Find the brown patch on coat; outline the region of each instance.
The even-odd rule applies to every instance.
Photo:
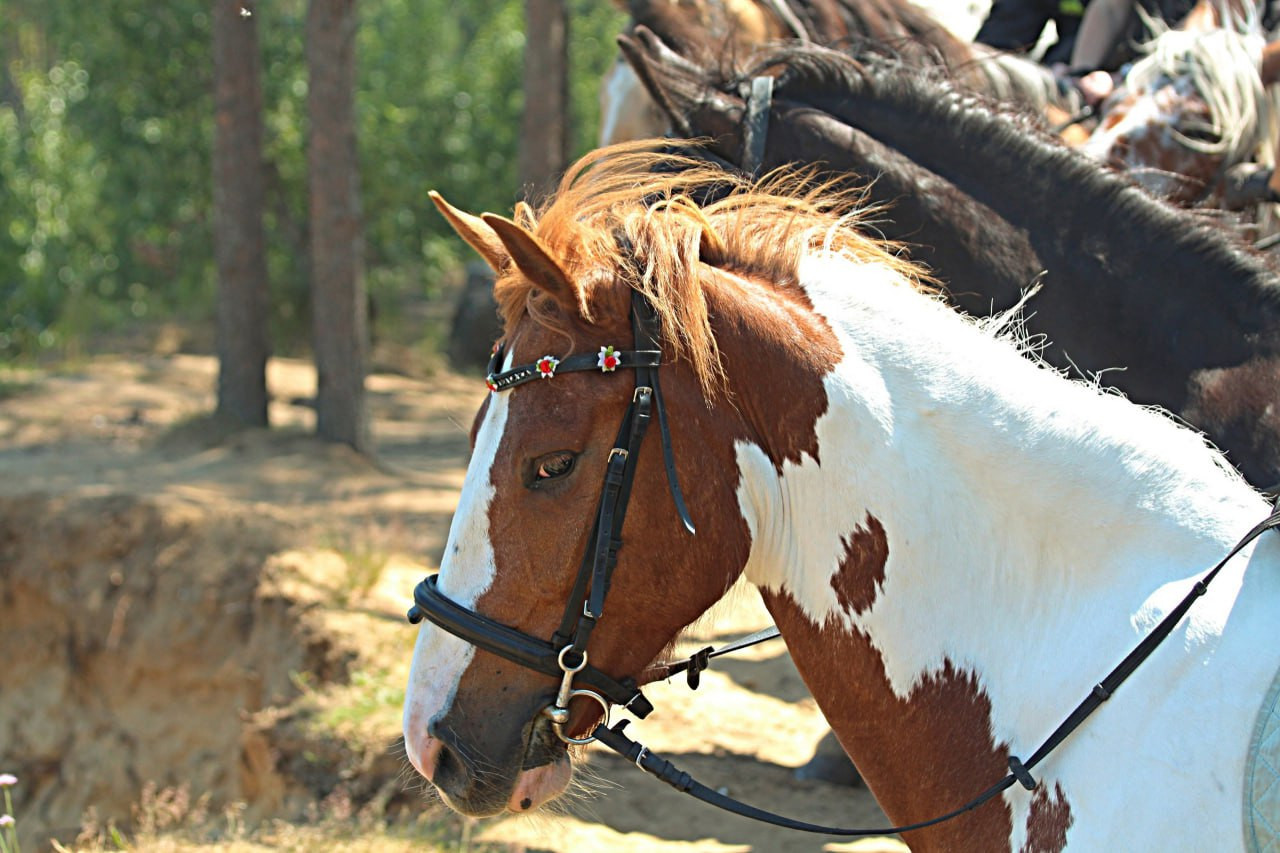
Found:
[[[1187,402],[1179,414],[1195,427],[1208,433],[1219,447],[1229,448],[1228,458],[1254,486],[1265,487],[1280,481],[1280,406],[1277,402],[1276,388],[1280,386],[1280,357],[1256,357],[1242,364],[1224,368],[1212,368],[1193,372],[1188,383]]]
[[[887,678],[882,657],[864,633],[847,631],[830,622],[816,626],[788,593],[764,590],[761,595],[784,636],[803,678],[841,742],[890,820],[898,825],[928,819],[959,806],[1006,775],[1007,745],[995,743],[992,731],[990,699],[980,687],[974,674],[957,669],[948,660],[941,670],[925,676],[905,699],[896,695]],[[903,834],[913,851],[1009,851],[1013,814],[1001,798],[995,798],[977,809],[944,824]]]
[[[1019,853],[1059,853],[1066,848],[1066,834],[1073,822],[1070,806],[1060,785],[1055,783],[1052,800],[1045,786],[1038,788],[1032,800],[1027,821],[1027,838]]]
[[[846,550],[838,570],[830,579],[841,608],[847,613],[859,614],[870,608],[883,584],[888,554],[888,544],[884,529],[877,519],[868,513],[864,527],[859,527],[847,538],[841,537]]]
[[[716,330],[721,356],[726,365],[752,365],[748,371],[738,371],[724,403],[739,410],[749,431],[742,437],[760,447],[781,475],[785,463],[801,464],[806,456],[821,462],[816,428],[818,420],[830,409],[823,380],[843,357],[843,351],[827,320],[814,312],[810,297],[794,279],[764,285],[745,275],[709,274],[706,289],[711,306],[731,305],[748,306],[752,309],[732,318],[730,328]],[[713,316],[728,318],[733,314],[713,308]]]

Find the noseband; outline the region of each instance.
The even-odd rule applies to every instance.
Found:
[[[425,619],[467,642],[520,665],[562,679],[555,702],[543,710],[561,741],[573,744],[590,743],[595,737],[575,738],[565,733],[571,699],[580,696],[599,702],[607,725],[611,703],[624,707],[642,719],[654,710],[633,679],[616,680],[588,663],[587,647],[592,631],[600,618],[623,540],[621,535],[642,441],[656,411],[669,487],[679,516],[690,535],[695,531],[679,485],[657,373],[661,360],[659,319],[655,309],[641,293],[632,291],[631,318],[636,350],[621,351],[605,346],[597,353],[576,354],[560,360],[548,355],[533,363],[502,370],[504,346],[496,347],[488,368],[487,383],[492,393],[500,393],[526,383],[574,371],[593,371],[609,374],[621,368],[636,370],[636,386],[608,459],[595,523],[559,627],[548,642],[488,618],[454,602],[437,589],[437,575],[429,576],[414,589],[414,604],[407,616],[414,625]],[[574,688],[575,681],[591,689]]]

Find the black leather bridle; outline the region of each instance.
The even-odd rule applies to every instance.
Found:
[[[643,719],[653,709],[633,679],[616,680],[588,663],[587,648],[592,631],[601,617],[622,543],[622,531],[641,446],[653,416],[657,416],[668,484],[679,516],[690,535],[695,531],[678,482],[658,377],[661,354],[659,320],[656,311],[643,295],[633,290],[631,312],[635,350],[619,351],[612,347],[559,359],[547,355],[534,363],[501,370],[505,355],[503,346],[496,347],[488,368],[487,385],[496,394],[520,385],[571,371],[613,372],[619,369],[635,369],[635,390],[607,459],[604,482],[594,526],[558,630],[546,641],[497,622],[455,603],[437,589],[435,574],[414,588],[414,606],[407,615],[414,625],[426,619],[463,640],[527,668],[562,679],[555,703],[544,710],[559,738],[569,744],[589,743],[594,737],[573,738],[563,730],[569,719],[568,703],[580,695],[600,703],[606,724],[611,703],[621,706]],[[575,681],[591,689],[574,688]]]
[[[627,719],[609,726],[609,707],[615,703],[642,719],[654,710],[634,679],[617,680],[588,663],[587,647],[591,632],[600,619],[622,541],[621,535],[639,451],[654,413],[658,418],[668,482],[679,515],[689,533],[695,532],[678,483],[657,373],[661,360],[661,340],[657,314],[643,295],[633,291],[631,313],[636,350],[618,351],[605,346],[599,353],[579,354],[560,360],[548,356],[536,362],[501,371],[505,351],[497,347],[489,365],[488,385],[494,393],[569,371],[635,369],[636,387],[608,459],[597,518],[559,627],[548,642],[495,621],[455,603],[437,589],[435,574],[426,578],[414,589],[414,604],[407,616],[414,625],[425,619],[469,643],[532,670],[561,678],[555,702],[542,710],[559,738],[569,744],[601,743],[673,787],[707,803],[742,816],[794,830],[847,837],[879,836],[912,831],[944,823],[980,807],[1017,783],[1032,791],[1038,786],[1030,771],[1097,710],[1166,638],[1227,562],[1263,532],[1280,526],[1280,499],[1272,513],[1247,533],[1221,561],[1196,582],[1181,602],[1089,693],[1025,762],[1011,754],[1008,775],[960,807],[926,821],[883,828],[843,828],[800,821],[750,806],[705,785],[625,734]],[[687,669],[691,688],[711,658],[779,635],[771,628],[719,650],[705,649],[686,661],[661,664],[647,671],[660,678]],[[604,719],[587,737],[576,738],[563,731],[569,720],[569,702],[579,696],[599,703]]]

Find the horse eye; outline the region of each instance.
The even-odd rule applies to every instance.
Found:
[[[538,460],[538,464],[535,481],[542,481],[554,479],[566,476],[573,469],[576,455],[568,451],[559,451],[547,455]]]

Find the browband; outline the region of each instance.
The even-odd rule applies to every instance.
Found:
[[[487,371],[486,383],[491,392],[503,391],[536,379],[550,379],[559,373],[581,371],[613,372],[620,368],[658,367],[661,362],[661,350],[641,350],[619,351],[610,346],[601,347],[600,352],[579,354],[561,359],[548,355],[533,363],[517,366],[505,371],[499,371],[505,354],[505,346],[501,344],[495,346]]]

